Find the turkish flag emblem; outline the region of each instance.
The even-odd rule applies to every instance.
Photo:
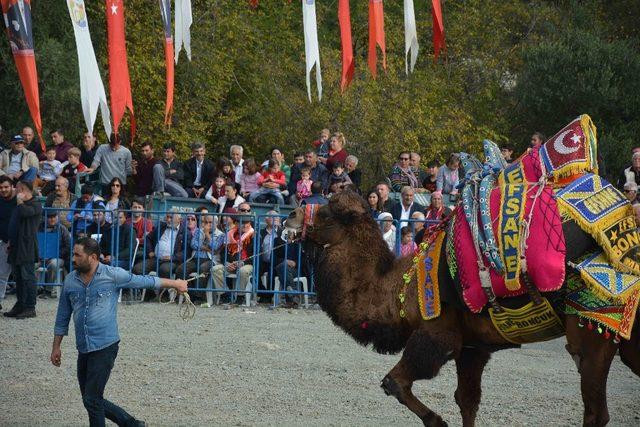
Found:
[[[587,143],[584,132],[581,125],[580,116],[573,121],[544,143],[541,149],[541,154],[547,166],[548,172],[559,169],[574,162],[583,162],[588,161]]]

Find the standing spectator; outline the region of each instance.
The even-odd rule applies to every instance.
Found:
[[[401,189],[401,201],[394,205],[391,210],[392,217],[399,222],[399,227],[403,227],[408,224],[408,221],[412,214],[417,211],[424,211],[424,206],[414,202],[415,191],[412,187],[406,186]]]
[[[114,177],[109,184],[109,188],[105,196],[105,207],[106,211],[105,218],[108,223],[114,223],[113,212],[117,210],[129,210],[130,205],[126,199],[126,189],[123,182],[118,177]]]
[[[73,146],[70,142],[66,141],[62,129],[58,129],[53,131],[50,135],[52,139],[54,145],[55,151],[55,159],[61,163],[65,163],[68,159],[68,152]]]
[[[437,220],[439,221],[451,214],[451,211],[448,207],[444,206],[442,193],[438,191],[431,194],[431,198],[430,205],[427,209],[425,213],[425,220]]]
[[[46,155],[46,159],[40,162],[39,172],[38,173],[39,179],[36,180],[36,186],[40,188],[41,193],[46,196],[54,189],[54,184],[57,177],[61,174],[63,166],[61,162],[55,159],[56,153],[55,147],[51,146],[47,148]]]
[[[625,184],[629,182],[633,182],[640,186],[640,151],[635,151],[632,155],[632,165],[624,170],[618,181],[618,188],[623,189]]]
[[[326,187],[329,173],[324,165],[319,162],[316,153],[311,150],[304,154],[304,163],[293,168],[292,171],[291,178],[288,185],[289,194],[293,196],[296,191],[296,185],[300,178],[300,171],[302,167],[308,167],[311,172],[311,180],[315,183],[319,183],[323,189]],[[295,203],[294,199],[291,203]]]
[[[187,193],[184,189],[181,183],[184,176],[184,169],[182,163],[176,158],[175,151],[175,144],[171,143],[165,143],[163,147],[164,158],[153,167],[153,189],[155,194],[164,195],[165,192],[174,197],[188,197]]]
[[[116,358],[120,339],[117,324],[117,311],[119,290],[125,287],[144,289],[174,288],[179,292],[185,292],[188,286],[185,281],[145,276],[135,276],[119,268],[109,267],[99,263],[100,249],[97,242],[91,239],[84,239],[77,242],[73,249],[73,259],[75,271],[66,277],[57,310],[54,332],[54,338],[50,359],[53,365],[57,367],[61,366],[61,343],[64,336],[68,334],[69,322],[73,314],[76,334],[76,346],[78,351],[77,368],[77,375],[83,402],[89,416],[89,426],[105,426],[105,418],[116,421],[118,425],[135,426],[145,425],[145,423],[137,420],[123,409],[105,399],[103,393]]]
[[[140,246],[143,245],[146,236],[153,231],[154,226],[152,221],[145,217],[144,199],[137,197],[133,199],[131,206],[132,213],[131,218],[127,220],[127,224],[131,225],[135,232],[135,236],[137,239]]]
[[[213,282],[216,289],[225,289],[225,274],[238,274],[238,289],[242,290],[246,289],[247,284],[253,272],[253,266],[249,258],[253,256],[253,242],[255,231],[250,222],[240,218],[243,222],[240,221],[238,217],[226,216],[227,223],[226,232],[224,238],[224,255],[221,255],[223,264],[215,265],[212,270]]]
[[[33,196],[33,185],[29,182],[19,181],[16,187],[17,192],[16,199],[17,207],[13,210],[9,225],[9,254],[8,258],[12,268],[12,272],[16,285],[17,302],[9,312],[3,314],[7,317],[14,317],[20,319],[35,317],[36,293],[35,263],[38,258],[37,236],[38,226],[41,220],[42,212],[41,204]]]
[[[419,186],[418,178],[414,172],[410,165],[410,152],[401,152],[398,157],[398,162],[395,164],[389,177],[391,183],[391,187],[394,192],[400,192],[403,187],[408,186],[415,189]]]
[[[239,205],[246,201],[243,197],[238,194],[240,190],[240,186],[234,182],[226,182],[224,189],[224,195],[218,198],[218,212],[223,213],[227,212],[231,209],[236,210]]]
[[[189,197],[198,198],[204,198],[207,189],[210,188],[215,170],[215,164],[210,160],[205,158],[206,150],[203,142],[196,142],[192,144],[192,152],[193,156],[184,164],[184,184],[187,188],[187,193]]]
[[[390,212],[393,205],[394,201],[389,198],[390,192],[390,185],[386,182],[382,181],[376,185],[376,189],[380,197],[380,201],[381,201],[384,212]]]
[[[417,247],[416,243],[414,242],[412,234],[412,230],[410,226],[403,226],[401,229],[401,237],[400,252],[400,256],[413,256],[416,251]]]
[[[54,191],[48,195],[45,201],[45,207],[56,208],[70,208],[70,207],[76,199],[75,195],[69,191],[69,184],[67,179],[61,176],[60,176],[55,180]],[[68,229],[71,227],[71,222],[66,218],[70,211],[58,210],[59,221]]]
[[[333,194],[338,192],[346,186],[352,183],[348,175],[344,170],[342,163],[337,162],[333,164],[333,168],[332,173],[329,177],[328,182],[328,187],[327,189],[329,194]]]
[[[344,135],[340,132],[335,132],[331,138],[330,143],[330,150],[325,165],[328,170],[332,170],[335,163],[339,163],[343,164],[347,157],[348,153],[345,148],[346,142]]]
[[[11,270],[11,266],[8,261],[9,224],[13,213],[16,207],[16,198],[15,191],[12,180],[7,176],[0,176],[0,302],[4,299],[7,287],[7,283]],[[3,308],[0,304],[0,310]]]
[[[262,174],[258,170],[258,166],[253,158],[248,158],[250,159],[246,159],[243,165],[243,173],[240,179],[241,195],[245,198],[249,197],[250,194],[260,189],[259,181],[260,182],[262,178]]]
[[[230,148],[230,157],[234,174],[235,182],[239,184],[243,169],[242,167],[244,162],[243,157],[243,147],[240,145],[232,145]]]
[[[265,196],[275,196],[278,205],[285,205],[284,199],[280,191],[280,187],[286,185],[285,175],[280,169],[280,165],[277,160],[271,159],[268,164],[268,170],[262,173],[262,179],[258,181],[260,188],[249,196],[249,202],[255,202],[258,197]]]
[[[418,185],[416,188],[416,192],[424,192],[425,190],[421,185],[427,177],[427,173],[421,168],[421,157],[419,153],[415,152],[410,152],[410,166],[418,180]]]
[[[507,163],[509,163],[513,162],[512,156],[514,151],[513,145],[507,143],[503,143],[500,148],[502,156]]]
[[[329,129],[322,129],[318,140],[311,142],[316,151],[315,152],[317,155],[318,161],[323,164],[325,163],[329,155],[330,145],[330,138],[331,134]]]
[[[3,150],[0,154],[0,175],[7,175],[15,183],[19,180],[28,182],[32,182],[36,179],[39,166],[39,162],[37,156],[32,152],[25,149],[25,144],[24,139],[19,134],[11,138],[11,148]]]
[[[391,214],[387,212],[383,212],[378,216],[377,220],[380,225],[382,233],[383,238],[391,252],[395,253],[396,241],[396,229],[393,223],[393,218]]]
[[[75,187],[77,179],[77,175],[80,173],[86,172],[87,168],[85,164],[80,161],[81,153],[80,149],[74,147],[69,150],[68,155],[68,161],[66,165],[62,168],[61,176],[67,178],[71,192],[75,192]]]
[[[224,176],[218,175],[213,181],[213,183],[205,195],[205,199],[211,202],[213,204],[217,206],[219,198],[225,195],[225,185],[227,181]]]
[[[91,173],[100,167],[99,181],[102,187],[102,192],[107,192],[109,184],[114,177],[118,177],[122,182],[126,184],[128,176],[132,175],[132,159],[131,152],[125,147],[121,145],[120,138],[112,133],[109,144],[101,144],[98,148],[90,168],[86,172]]]
[[[82,149],[80,158],[80,162],[87,166],[92,165],[97,149],[96,137],[89,132],[85,132],[83,135]]]
[[[154,156],[154,150],[150,143],[146,142],[141,145],[141,156],[140,160],[132,160],[132,174],[134,175],[135,189],[135,195],[139,197],[143,197],[152,193],[153,181],[153,169],[158,161]]]
[[[459,183],[459,174],[460,158],[458,154],[454,153],[449,156],[449,157],[445,165],[439,169],[436,182],[436,190],[446,194],[457,194],[458,190],[457,187]]]
[[[21,136],[24,138],[26,148],[37,156],[38,160],[45,160],[45,154],[39,141],[35,135],[34,131],[30,126],[25,126],[22,130]]]
[[[380,195],[377,190],[374,189],[369,191],[366,197],[368,207],[371,215],[374,219],[378,218],[379,214],[383,212],[384,207],[382,202],[380,198]]]
[[[536,130],[531,137],[530,145],[531,149],[539,148],[544,142],[545,137],[542,132],[537,131]]]
[[[360,169],[357,169],[358,161],[359,161],[357,157],[353,155],[350,155],[346,157],[344,165],[345,170],[348,174],[349,178],[350,178],[352,183],[357,189],[360,194],[360,190],[362,175]]]
[[[86,228],[92,223],[93,217],[93,202],[98,201],[103,202],[103,198],[95,194],[93,187],[89,182],[82,187],[80,198],[73,201],[70,206],[70,210],[66,218],[68,222],[72,224],[71,230],[74,237],[76,237],[81,234],[86,234]]]
[[[422,185],[425,190],[432,193],[437,190],[437,184],[438,164],[434,159],[427,164],[427,171],[425,179],[422,181]]]
[[[48,211],[46,214],[46,223],[41,224],[40,231],[46,232],[46,239],[52,239],[58,242],[58,250],[55,258],[46,259],[42,260],[46,267],[46,283],[51,284],[56,283],[56,277],[58,270],[64,270],[69,264],[69,259],[71,243],[70,233],[59,221],[59,217],[56,211]],[[42,297],[55,297],[55,290],[52,289],[43,291]]]
[[[303,167],[300,172],[301,177],[296,186],[296,197],[299,202],[301,202],[310,196],[311,196],[311,187],[313,183],[311,179],[311,170],[307,167]]]

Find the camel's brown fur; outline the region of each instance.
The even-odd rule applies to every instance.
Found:
[[[405,307],[406,317],[401,319],[398,295],[403,282],[403,274],[410,268],[412,261],[410,257],[395,259],[383,240],[376,223],[370,216],[363,199],[354,193],[341,193],[332,198],[329,205],[318,210],[312,227],[308,229],[305,247],[313,265],[316,290],[320,306],[336,324],[362,345],[371,344],[376,351],[383,353],[394,353],[404,350],[400,361],[384,378],[381,385],[386,393],[395,397],[421,418],[425,425],[447,425],[444,421],[415,397],[410,389],[415,380],[434,378],[447,360],[455,360],[459,385],[454,395],[465,426],[473,426],[480,401],[482,372],[493,351],[514,346],[499,335],[487,316],[473,314],[467,310],[444,303],[440,317],[425,322],[420,315],[417,300],[415,280],[408,286]],[[585,408],[584,425],[605,425],[609,418],[606,406],[606,379],[617,345],[583,328],[578,328],[577,318],[569,316],[566,320],[567,348],[577,361],[582,379],[582,391]],[[632,340],[620,346],[623,361],[640,375],[640,356],[638,324]],[[301,230],[305,211],[297,208],[287,219],[287,226]],[[442,260],[439,270],[440,287],[453,285],[446,269],[445,256]],[[568,260],[579,254],[569,253],[585,246],[584,242],[569,243]]]

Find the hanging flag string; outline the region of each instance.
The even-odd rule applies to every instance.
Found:
[[[175,0],[175,63],[178,63],[179,54],[183,46],[189,60],[191,62],[191,45],[190,28],[193,22],[191,0]]]
[[[381,50],[383,59],[383,68],[386,72],[386,49],[385,42],[384,21],[383,0],[369,0],[369,42],[368,65],[374,79],[377,77],[377,50],[376,46],[379,46]]]
[[[417,59],[419,48],[417,33],[413,0],[404,0],[404,12],[405,34],[405,67],[407,75],[414,70],[415,64]],[[411,54],[410,61],[408,57],[409,52]]]
[[[322,82],[318,39],[317,34],[316,9],[315,0],[302,0],[305,49],[306,71],[306,83],[309,101],[311,100],[310,74],[315,64],[316,70],[316,79],[319,101],[322,97]]]
[[[440,0],[432,0],[433,33],[434,61],[436,61],[439,55],[441,50],[446,50],[445,38],[444,29],[444,25],[442,15],[441,3]]]
[[[355,69],[355,65],[353,53],[352,40],[350,13],[350,7],[349,0],[339,0],[338,11],[338,16],[340,28],[341,39],[342,65],[341,92],[344,92],[351,82],[353,78]]]
[[[159,0],[162,21],[164,33],[164,45],[166,76],[166,97],[164,123],[166,126],[170,126],[171,122],[171,116],[173,111],[174,89],[174,47],[171,26],[171,0]]]

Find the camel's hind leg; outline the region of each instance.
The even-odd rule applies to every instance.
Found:
[[[381,386],[387,395],[394,395],[400,403],[404,405],[413,412],[428,426],[447,426],[446,422],[437,414],[424,405],[411,391],[412,386],[415,380],[434,378],[438,374],[440,369],[452,356],[455,351],[451,343],[446,343],[441,340],[434,340],[426,331],[418,330],[412,334],[408,341],[400,361],[385,377],[382,381]]]
[[[490,358],[490,353],[486,351],[474,348],[463,348],[456,360],[457,373],[458,377],[458,385],[455,394],[455,399],[460,409],[464,427],[471,427],[475,425],[475,421],[481,398],[481,380],[484,369]]]
[[[615,355],[617,346],[610,340],[606,340],[586,328],[578,328],[578,320],[576,316],[567,316],[566,324],[567,350],[575,360],[581,377],[581,389],[584,406],[583,426],[605,426],[609,420],[606,396],[606,384],[610,366]]]

